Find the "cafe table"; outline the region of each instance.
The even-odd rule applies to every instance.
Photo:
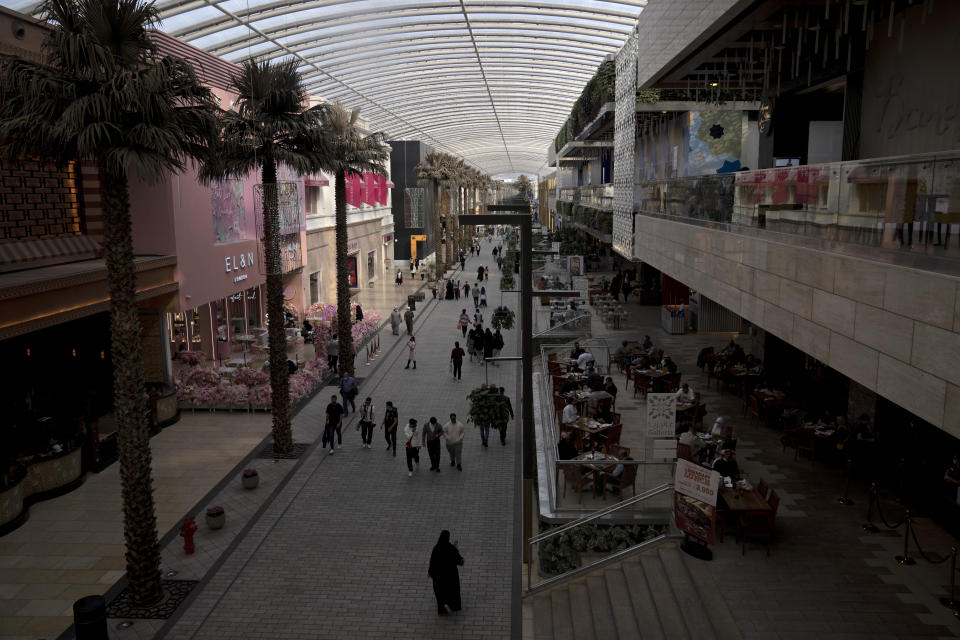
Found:
[[[594,474],[594,491],[595,495],[602,495],[603,488],[603,473],[614,469],[619,459],[612,455],[601,452],[586,452],[577,456],[575,460],[583,462],[582,467],[590,471]]]
[[[581,417],[571,423],[565,423],[565,426],[575,429],[579,432],[578,439],[579,446],[582,445],[585,439],[597,435],[612,426],[612,424],[604,424],[592,418],[586,417]]]
[[[737,512],[768,512],[773,510],[769,504],[759,493],[753,486],[748,489],[736,482],[733,488],[725,487],[721,487],[720,494],[730,511]]]

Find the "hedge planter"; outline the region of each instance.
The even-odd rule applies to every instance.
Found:
[[[209,529],[214,530],[222,528],[225,523],[225,512],[221,506],[214,506],[212,507],[208,507],[206,513],[206,523]]]

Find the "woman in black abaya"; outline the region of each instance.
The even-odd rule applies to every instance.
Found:
[[[456,547],[450,543],[450,534],[448,530],[443,530],[437,543],[433,549],[430,560],[428,573],[433,582],[433,587],[438,607],[438,614],[442,615],[446,613],[445,605],[453,612],[461,610],[461,602],[458,566],[462,566],[464,562]]]

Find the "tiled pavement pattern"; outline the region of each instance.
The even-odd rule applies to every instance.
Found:
[[[184,612],[157,635],[168,638],[509,638],[511,621],[512,537],[514,533],[514,422],[510,426],[506,448],[492,434],[489,448],[481,447],[477,430],[468,424],[461,472],[451,467],[444,448],[440,474],[430,472],[426,448],[421,450],[421,467],[408,479],[402,442],[396,458],[385,451],[381,431],[376,432],[372,450],[361,449],[352,414],[343,445],[334,455],[316,448],[226,559]],[[417,307],[418,369],[406,370],[405,337],[383,336],[383,363],[362,382],[359,399],[371,394],[381,416],[385,400],[392,400],[399,410],[401,425],[414,416],[421,425],[432,415],[443,421],[451,411],[466,419],[466,393],[484,380],[483,367],[465,362],[462,382],[453,381],[448,371],[449,352],[459,335],[454,329],[462,304],[430,301]],[[461,572],[464,611],[438,618],[427,568],[430,552],[442,528],[449,528],[467,562]],[[314,439],[300,429],[318,425],[329,395],[323,392],[297,418],[297,440]],[[515,365],[490,367],[490,380],[507,388],[517,410]],[[512,352],[517,330],[507,333],[506,355]],[[498,273],[491,273],[487,294],[497,291]],[[488,322],[492,307],[483,314]]]
[[[857,504],[845,507],[836,500],[844,491],[845,479],[840,469],[803,458],[795,462],[793,448],[784,451],[776,432],[752,419],[742,417],[742,401],[728,393],[717,393],[715,380],[708,389],[706,375],[695,367],[697,353],[704,346],[723,347],[730,335],[668,335],[659,329],[659,309],[630,305],[632,330],[612,331],[594,323],[594,336],[605,337],[613,347],[623,338],[638,338],[647,333],[672,356],[695,391],[700,391],[708,409],[704,425],[709,428],[717,414],[731,417],[738,442],[738,461],[754,483],[763,477],[782,497],[771,558],[766,556],[763,545],[749,542],[744,556],[730,529],[724,542],[714,546],[714,559],[709,566],[745,640],[807,639],[815,635],[819,640],[960,637],[960,623],[937,599],[947,594],[949,563],[934,566],[921,559],[911,540],[911,555],[917,559],[917,566],[898,566],[893,557],[903,551],[903,526],[895,534],[862,532],[868,502],[864,483],[856,480],[850,484],[849,495]],[[917,536],[927,552],[947,553],[956,542],[927,519],[918,519]],[[883,497],[882,508],[890,524],[903,517],[903,507]],[[741,335],[738,340],[750,353],[750,337]],[[623,375],[616,382],[622,388]],[[642,400],[634,402],[643,410]]]

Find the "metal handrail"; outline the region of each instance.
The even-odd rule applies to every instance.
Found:
[[[602,517],[618,510],[649,499],[665,492],[673,490],[674,484],[664,484],[620,502],[577,519],[563,526],[540,534],[528,540],[528,546],[561,534],[583,524]]]
[[[566,320],[547,329],[539,333],[533,335],[533,338],[541,337],[567,325],[571,325],[578,322],[582,323],[585,319],[594,317],[591,313],[585,312],[570,320]]]

